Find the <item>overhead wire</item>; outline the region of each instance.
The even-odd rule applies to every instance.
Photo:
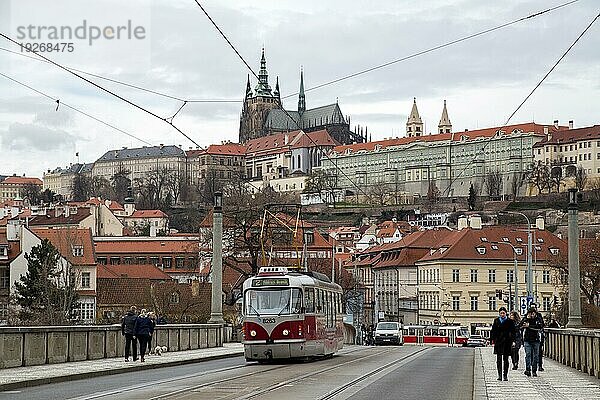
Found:
[[[70,109],[100,123],[113,129],[130,137],[150,146],[153,144],[132,134],[105,121],[88,113],[68,104],[63,102],[56,98],[12,77],[4,73],[0,72],[0,76],[26,88],[38,94],[51,100],[59,105]]]
[[[327,86],[377,70],[382,69],[401,62],[405,61],[463,42],[504,28],[526,20],[534,18],[578,2],[580,0],[572,0],[553,7],[548,8],[531,14],[478,32],[456,39],[413,53],[409,55],[374,66],[328,81],[306,89],[305,92],[312,91]],[[284,99],[298,95],[296,91],[281,98]]]
[[[552,66],[531,90],[523,100],[509,116],[503,125],[497,130],[499,131],[508,126],[511,120],[516,114],[548,77],[555,69],[571,50],[588,31],[592,26],[600,17],[600,13],[598,13],[590,22],[586,27],[570,45],[562,54]],[[450,195],[451,187],[462,175],[477,159],[485,150],[494,138],[496,136],[492,136],[487,139],[483,146],[474,156],[471,160],[460,172],[455,178],[451,179],[450,183],[442,195],[443,197],[448,191],[448,195]]]
[[[112,78],[107,77],[69,66],[65,66],[67,69],[100,79],[113,83],[131,88],[152,94],[163,97],[182,102],[193,103],[240,103],[242,100],[226,99],[187,99],[154,90]],[[23,57],[25,57],[40,62],[44,62],[49,63],[46,60],[20,52],[1,47],[0,46],[0,51],[2,51]]]
[[[166,123],[181,134],[190,141],[197,146],[200,147],[200,145],[188,135],[175,125],[167,120],[167,118],[162,117],[142,106],[108,89],[72,70],[70,70],[64,66],[33,50],[29,50],[42,59],[76,77],[86,82],[100,90],[128,104],[133,107],[158,119]],[[20,47],[19,43],[4,33],[0,32],[0,37]]]

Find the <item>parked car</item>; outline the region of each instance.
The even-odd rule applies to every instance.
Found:
[[[472,335],[467,339],[466,346],[471,347],[483,347],[487,345],[487,341],[483,336],[479,335]]]
[[[375,330],[375,345],[391,344],[404,345],[402,327],[400,323],[396,322],[379,322]]]

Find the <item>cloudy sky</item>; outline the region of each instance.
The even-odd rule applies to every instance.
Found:
[[[73,51],[43,53],[58,63],[183,99],[234,101],[229,103],[190,103],[176,116],[174,123],[201,145],[237,139],[242,98],[248,72],[193,0],[68,1],[0,0],[0,31],[25,44],[38,42],[73,43]],[[300,67],[305,70],[305,86],[312,86],[561,4],[567,0],[508,1],[453,0],[326,1],[238,0],[200,1],[252,67],[258,72],[261,47],[265,47],[271,85],[278,75],[283,96],[293,94],[298,90]],[[539,80],[599,11],[598,0],[580,0],[572,5],[465,42],[307,93],[307,108],[338,102],[354,124],[367,125],[373,140],[404,135],[406,119],[415,96],[427,130],[435,132],[445,98],[455,131],[501,125]],[[78,161],[91,163],[109,149],[165,143],[184,147],[196,146],[167,124],[103,92],[52,65],[23,56],[22,49],[0,38],[0,72],[51,97],[47,98],[0,75],[0,174],[41,176],[44,170]],[[596,23],[514,118],[512,122],[552,123],[556,118],[565,124],[572,119],[577,127],[600,123],[600,22]],[[164,118],[175,114],[182,102],[87,76],[98,83]],[[76,108],[142,140],[135,139],[61,105],[57,108],[53,98]],[[95,28],[121,33],[121,37],[91,39]],[[285,106],[296,110],[297,96],[286,98]],[[63,38],[48,37],[52,28],[63,34]],[[67,38],[69,29],[85,38]]]

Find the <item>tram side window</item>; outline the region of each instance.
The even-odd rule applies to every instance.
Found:
[[[316,289],[316,294],[315,298],[316,306],[316,312],[318,313],[322,313],[323,311],[322,306],[321,291],[320,289]]]
[[[306,288],[304,294],[305,312],[308,313],[314,313],[315,309],[315,293],[313,288]]]
[[[328,326],[331,327],[334,325],[333,323],[335,311],[334,313],[334,305],[332,299],[332,294],[331,292],[327,292],[328,314],[328,319],[327,317],[328,322]]]

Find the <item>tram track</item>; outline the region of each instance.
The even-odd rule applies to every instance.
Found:
[[[276,390],[280,388],[332,370],[344,367],[357,362],[380,355],[386,352],[385,350],[352,360],[315,371],[310,372],[294,378],[283,381],[273,385],[245,395],[237,398],[234,400],[245,400],[255,398]],[[422,348],[384,365],[356,379],[328,394],[323,397],[323,399],[329,399],[340,393],[348,388],[373,375],[393,365],[415,356],[420,353],[431,349],[427,348]]]

